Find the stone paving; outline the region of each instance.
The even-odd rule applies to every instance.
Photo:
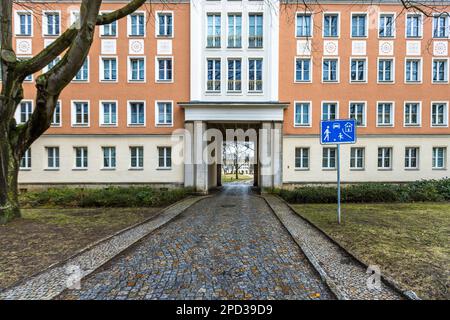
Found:
[[[202,200],[192,206],[170,223],[152,233],[137,244],[82,281],[80,290],[67,290],[57,298],[62,299],[335,299],[333,295],[302,252],[262,198],[251,194],[248,186],[233,186],[228,187],[213,197]]]
[[[121,252],[156,229],[170,221],[193,204],[206,197],[191,197],[178,202],[162,211],[159,215],[151,218],[147,221],[139,224],[102,241],[97,242],[61,264],[57,264],[13,287],[4,291],[0,292],[0,300],[5,299],[18,300],[25,299],[29,300],[46,299],[52,299],[66,289],[68,284],[80,277],[84,277],[88,275]]]
[[[363,299],[379,300],[386,299],[391,300],[404,298],[399,293],[382,282],[379,289],[369,289],[367,285],[368,275],[365,268],[346,252],[324,235],[317,229],[294,213],[284,201],[278,197],[273,195],[265,195],[264,197],[278,217],[289,231],[304,252],[319,271],[330,286],[340,299],[365,300]],[[407,291],[405,294],[410,295]]]

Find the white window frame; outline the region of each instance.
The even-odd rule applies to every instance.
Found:
[[[24,83],[32,83],[34,80],[34,74],[30,74],[24,79]],[[28,60],[32,58],[32,56],[24,55],[26,56],[21,55],[17,55],[17,59],[20,61],[24,61]],[[0,83],[1,81],[1,75],[0,77]],[[1,73],[1,68],[0,71]]]
[[[351,39],[364,39],[368,38],[369,32],[369,16],[367,12],[351,12],[350,15],[350,22],[349,27],[350,25],[350,30],[349,34]],[[366,19],[365,26],[365,36],[353,36],[352,32],[353,28],[353,16],[356,15],[365,15]]]
[[[397,13],[395,12],[379,12],[378,17],[377,33],[378,39],[396,39],[397,23]],[[386,16],[389,15],[393,16],[392,36],[380,36],[380,26],[381,18],[382,16]]]
[[[432,149],[432,170],[445,170],[447,169],[447,165],[448,149],[446,146],[433,146]],[[436,161],[434,161],[438,158],[435,155],[435,150],[440,149],[442,148],[443,150],[443,166],[441,167],[436,166]]]
[[[356,147],[351,147],[350,150],[350,160],[349,167],[351,171],[361,171],[365,170],[366,159],[366,148],[363,146],[358,146]],[[358,156],[355,152],[355,157],[352,156],[352,151],[355,150],[362,150],[362,157],[358,157]],[[358,166],[358,159],[361,158],[362,160],[362,166]],[[352,166],[352,160],[354,159],[355,166]]]
[[[128,65],[127,72],[128,73],[127,75],[128,83],[146,83],[147,75],[147,67],[146,56],[128,56],[128,60],[127,67]],[[141,59],[143,60],[144,74],[144,79],[140,80],[141,79],[136,80],[132,79],[132,60],[138,60]]]
[[[89,56],[87,56],[85,61],[87,62],[87,78],[85,81],[84,79],[80,80],[76,79],[76,74],[75,76],[72,81],[72,82],[77,83],[89,83],[90,81],[90,61]],[[81,67],[80,70],[81,72]],[[83,64],[84,66],[84,63]]]
[[[341,13],[339,12],[329,12],[327,11],[322,14],[322,26],[326,25],[325,24],[325,16],[328,15],[336,15],[338,20],[337,25],[337,36],[325,36],[325,28],[323,27],[322,33],[322,37],[326,39],[340,39],[341,29]]]
[[[145,149],[143,145],[130,145],[129,148],[129,154],[130,158],[129,166],[129,170],[142,170],[144,169],[145,161],[145,157],[144,159],[145,153]],[[132,149],[133,149],[136,148],[136,150],[141,150],[138,152],[136,152],[136,166],[133,166],[132,163]],[[139,165],[139,159],[142,158],[142,165],[143,166]]]
[[[265,73],[264,67],[265,69],[265,61],[263,57],[255,57],[251,56],[253,57],[248,57],[247,62],[248,63],[247,82],[248,90],[247,90],[249,94],[261,94],[264,92],[265,86],[265,81],[264,77]],[[255,74],[255,80],[251,80],[250,77],[250,60],[261,61],[261,89],[256,89],[257,85],[257,81],[256,78],[257,72],[255,66],[254,76]],[[251,81],[255,81],[255,88],[254,90],[250,90],[250,85]]]
[[[348,110],[348,114],[349,120],[351,117],[351,108],[352,104],[363,104],[363,122],[361,125],[357,125],[357,127],[367,127],[367,101],[355,101],[351,100],[350,102],[349,100]]]
[[[19,170],[22,171],[31,171],[32,167],[32,155],[31,148],[27,149],[20,160],[19,165]],[[22,166],[22,160],[24,160],[25,158],[25,166]]]
[[[206,41],[205,46],[206,49],[219,49],[223,46],[222,40],[223,26],[222,16],[221,12],[206,12],[205,18],[206,16],[205,26],[206,30],[205,31],[206,38],[205,41]],[[210,16],[214,17],[212,26],[213,30],[213,34],[208,34],[209,25],[208,22]],[[216,16],[220,16],[220,33],[218,37],[216,34],[216,27],[217,29],[216,20]],[[213,41],[211,46],[209,45],[209,41],[210,37]]]
[[[109,38],[113,39],[118,37],[119,31],[119,24],[117,20],[112,23],[115,23],[116,27],[116,34],[114,35],[104,35],[104,30],[106,26],[109,26],[109,24],[104,25],[100,26],[100,30],[99,34],[100,38]],[[107,14],[112,12],[114,11],[102,11],[104,10],[100,11],[100,14]]]
[[[433,14],[432,17],[432,38],[435,39],[448,39],[450,35],[450,12],[447,12],[446,15],[443,12],[441,15],[437,14]],[[443,37],[435,37],[434,33],[436,25],[435,20],[436,17],[444,17],[446,20],[446,35]]]
[[[385,84],[383,85],[395,84],[396,80],[396,74],[395,70],[396,66],[395,58],[393,57],[378,57],[377,60],[377,84]],[[392,68],[391,72],[392,80],[390,81],[382,81],[379,79],[380,65],[380,61],[382,61],[383,60],[391,60],[392,64]]]
[[[88,147],[86,146],[75,146],[73,147],[74,161],[73,166],[73,170],[82,171],[87,170],[89,166],[89,154]],[[82,155],[81,156],[82,164],[81,166],[77,166],[77,149],[83,149]],[[86,165],[84,165],[84,160],[86,160]]]
[[[243,90],[244,81],[243,80],[243,72],[242,74],[243,68],[243,62],[242,58],[238,57],[228,57],[227,59],[226,68],[227,68],[226,72],[226,76],[227,86],[226,84],[227,93],[232,94],[241,94]],[[233,86],[234,88],[230,90],[229,87],[230,83],[230,79],[228,77],[230,70],[229,65],[230,61],[236,61],[240,61],[240,67],[241,65],[240,71],[241,79],[239,80],[236,79],[237,71],[235,62],[233,64],[233,71],[234,69],[233,78]],[[235,89],[237,87],[236,82],[236,81],[240,81],[240,88],[239,90]]]
[[[171,170],[173,166],[173,150],[172,146],[157,146],[157,169],[160,170]],[[159,152],[161,148],[164,148],[164,166],[160,166],[159,163]],[[168,160],[167,153],[167,149],[169,149],[171,150],[170,154],[171,164],[170,166],[167,166],[167,158]]]
[[[449,58],[441,57],[443,58],[438,58],[434,57],[433,59],[432,57],[431,72],[431,78],[432,84],[448,84],[449,82],[449,77],[450,69],[449,65],[450,63]],[[436,60],[441,61],[446,61],[445,81],[435,81],[434,78],[434,63]],[[450,17],[449,20],[450,22]]]
[[[313,38],[314,32],[314,16],[313,12],[309,11],[297,11],[295,17],[295,37],[298,38],[304,38],[309,39]],[[297,34],[298,26],[298,17],[300,16],[304,16],[302,17],[310,16],[310,35],[299,35]]]
[[[377,149],[377,167],[378,171],[383,171],[392,170],[393,168],[393,158],[394,150],[392,146],[379,146]],[[389,163],[389,167],[385,167],[384,164],[384,160],[387,158],[385,152],[382,152],[382,157],[381,155],[382,162],[382,166],[380,167],[378,162],[379,158],[379,149],[383,149],[384,150],[388,149],[390,150]]]
[[[155,37],[160,38],[165,38],[169,39],[174,38],[175,34],[175,16],[174,11],[168,10],[159,10],[155,12]],[[159,35],[160,24],[159,23],[159,14],[171,14],[172,18],[172,33],[169,37],[169,35]]]
[[[61,60],[60,56],[58,56],[54,59],[47,65],[43,68],[43,73],[45,73],[49,71],[58,64]],[[55,64],[50,68],[49,69],[49,64],[55,62]]]
[[[406,127],[421,127],[422,121],[422,102],[420,101],[405,101],[403,107],[403,126]],[[408,104],[418,104],[418,109],[417,118],[418,122],[416,124],[406,123],[406,105]]]
[[[312,83],[313,73],[313,57],[311,56],[296,56],[294,59],[294,83]],[[309,71],[310,75],[310,79],[306,81],[302,80],[297,80],[297,68],[296,70],[297,64],[297,60],[309,60],[310,62],[310,67]]]
[[[407,170],[418,170],[420,167],[420,147],[416,146],[406,146],[404,150],[405,150],[404,155],[404,169]],[[411,152],[408,152],[407,154],[407,150],[411,150],[412,149],[416,149],[416,166],[410,166],[412,162]],[[407,167],[406,162],[408,162],[408,166]]]
[[[43,37],[57,37],[61,35],[62,31],[62,21],[61,10],[45,10],[43,11],[42,12],[42,33]],[[46,32],[48,31],[47,28],[48,24],[47,19],[47,14],[51,14],[52,13],[58,13],[59,15],[59,33],[57,34],[53,34],[51,35]]]
[[[413,58],[411,57],[407,57],[406,59],[405,57],[404,70],[404,83],[407,84],[413,84],[411,85],[418,84],[422,84],[423,80],[423,58],[421,57],[417,57]],[[407,65],[408,61],[412,61],[415,60],[419,61],[419,67],[418,71],[419,75],[419,81],[407,81]]]
[[[174,56],[156,56],[155,59],[155,83],[174,83],[175,79],[175,61]],[[169,58],[172,62],[172,79],[170,80],[163,80],[159,79],[159,60],[169,60]]]
[[[16,37],[33,37],[34,35],[34,22],[33,17],[34,19],[33,12],[29,10],[15,10],[14,13],[14,33]],[[27,14],[31,16],[31,32],[29,35],[25,35],[20,33],[20,15],[22,15],[23,14]]]
[[[139,10],[141,11],[136,11],[131,14],[130,13],[127,17],[127,37],[130,38],[144,38],[146,37],[147,29],[146,31],[147,27],[146,22],[147,22],[146,11],[145,11]],[[138,15],[141,14],[144,16],[144,34],[142,35],[133,35],[131,34],[132,28],[132,24],[131,19],[133,15]]]
[[[30,99],[24,99],[20,101],[20,102],[17,106],[15,113],[15,117],[17,125],[18,124],[25,124],[30,118],[33,113],[34,109],[34,101]],[[31,111],[28,115],[27,121],[23,122],[21,120],[21,116],[22,112],[21,111],[21,107],[22,103],[30,103],[31,107]]]
[[[118,83],[119,79],[119,60],[117,56],[100,56],[99,59],[99,79],[101,83]],[[116,79],[114,80],[105,80],[104,77],[104,59],[115,59],[116,61]]]
[[[294,108],[293,119],[294,127],[312,127],[312,101],[294,101]],[[296,120],[297,108],[297,104],[308,104],[308,110],[309,118],[309,122],[306,124],[297,123]]]
[[[156,100],[155,103],[155,126],[158,127],[173,127],[174,125],[174,101],[172,100]],[[172,122],[170,123],[159,123],[159,110],[158,103],[170,103],[171,105],[171,116]]]
[[[58,100],[57,102],[59,105],[59,109],[60,119],[59,123],[55,123],[54,121],[55,117],[56,107],[55,108],[54,113],[52,117],[52,120],[51,127],[62,127],[62,123],[63,119],[62,117],[63,113],[62,100]]]
[[[298,146],[300,147],[295,147],[294,152],[294,167],[296,171],[305,171],[310,169],[311,153],[310,147],[304,146]],[[304,150],[307,150],[308,154],[307,162],[307,166],[305,167],[303,166]],[[298,149],[301,150],[300,161],[300,166],[297,166],[297,151]]]
[[[330,84],[335,83],[340,83],[340,58],[338,57],[322,57],[321,74],[321,82],[324,83]],[[325,80],[324,81],[323,76],[324,60],[336,60],[337,62],[336,77],[336,81],[329,80]]]
[[[320,117],[321,121],[323,118],[324,108],[324,104],[336,104],[336,106],[335,119],[339,119],[339,101],[321,101],[321,110]],[[333,120],[331,119],[325,119],[328,120]]]
[[[117,147],[115,146],[105,145],[107,146],[101,146],[101,156],[102,154],[101,161],[101,170],[115,170],[117,167]],[[114,158],[115,165],[106,167],[104,166],[105,162],[105,149],[108,148],[115,151],[114,154],[115,155]],[[110,162],[112,162],[111,160],[113,159],[110,151],[109,158]]]
[[[146,101],[144,100],[128,100],[127,103],[127,127],[145,127],[147,122],[147,115],[146,117],[147,112],[147,108]],[[131,115],[132,117],[131,110],[131,104],[134,103],[143,104],[144,112],[144,120],[143,124],[137,123],[132,123],[131,120]]]
[[[376,101],[375,115],[376,117],[376,127],[394,127],[395,125],[395,102],[393,101]],[[381,123],[378,121],[378,108],[379,104],[391,104],[391,123],[387,124]]]
[[[423,14],[418,12],[413,12],[415,13],[407,13],[405,16],[405,39],[421,39],[423,38],[424,28],[424,16]],[[419,34],[416,38],[416,36],[409,36],[407,35],[408,31],[408,17],[411,16],[420,16]]]
[[[51,146],[46,146],[44,147],[46,152],[44,153],[45,157],[45,170],[50,171],[56,171],[60,170],[61,164],[61,148],[58,146],[53,146],[49,145]],[[54,166],[49,167],[49,150],[52,149],[58,150],[58,154],[57,158],[54,153],[52,159],[53,157]],[[58,166],[56,166],[56,162],[58,162]],[[57,159],[58,161],[55,160]]]
[[[329,171],[336,170],[337,168],[337,147],[327,146],[323,147],[322,147],[321,166],[323,171]],[[330,150],[334,150],[335,154],[334,155],[335,162],[334,167],[332,167],[330,166],[331,160],[330,154],[331,154]],[[325,149],[328,150],[327,155],[327,166],[325,166],[323,165],[324,157],[323,153]]]
[[[222,59],[219,57],[207,57],[205,63],[206,61],[205,68],[205,92],[208,94],[219,94],[222,92],[223,82],[222,80],[223,76],[223,66]],[[215,67],[215,62],[218,60],[220,64],[220,78],[219,80],[213,79],[213,90],[209,90],[208,87],[208,80],[208,72],[209,72],[208,68],[208,64],[209,60],[214,61],[214,68],[213,70],[215,75],[216,70],[217,71]],[[219,81],[220,87],[219,91],[214,89],[217,81]]]
[[[88,100],[71,100],[71,126],[74,127],[90,127],[90,122],[91,118],[90,111],[90,101]],[[87,124],[83,123],[82,124],[76,123],[76,116],[75,103],[87,103],[88,112],[87,110],[88,117],[88,121]]]
[[[440,128],[447,127],[448,127],[449,113],[449,101],[431,101],[430,106],[430,127]],[[433,105],[436,104],[443,104],[445,105],[444,114],[444,124],[440,125],[441,124],[433,124]]]
[[[99,126],[102,127],[117,127],[119,122],[119,114],[118,109],[119,109],[117,100],[100,100],[99,103]],[[116,123],[112,123],[110,124],[104,123],[104,111],[103,104],[106,103],[114,103],[116,106]]]
[[[244,21],[243,16],[241,12],[228,12],[226,18],[226,29],[227,39],[226,44],[228,49],[242,49],[243,45],[243,41]],[[241,17],[241,31],[240,35],[237,34],[236,29],[236,19],[237,15]],[[233,33],[230,33],[230,16],[234,16],[234,22]],[[234,43],[231,47],[230,45],[230,37],[234,37],[232,42]],[[240,46],[237,45],[238,41],[238,36],[240,36]]]
[[[349,70],[349,83],[352,84],[359,84],[363,83],[364,84],[368,82],[369,75],[368,74],[369,69],[368,66],[368,57],[362,57],[364,56],[360,57],[350,57]],[[352,80],[352,68],[351,70],[353,60],[364,60],[365,62],[364,75],[364,80]]]

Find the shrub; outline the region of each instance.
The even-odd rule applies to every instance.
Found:
[[[373,202],[402,202],[435,201],[450,201],[450,179],[447,178],[439,180],[422,180],[414,182],[401,184],[385,183],[367,183],[344,186],[341,189],[341,198],[342,202],[352,203]],[[290,203],[333,203],[337,202],[337,188],[334,186],[306,186],[296,188],[292,190],[280,189],[274,191],[285,200]]]

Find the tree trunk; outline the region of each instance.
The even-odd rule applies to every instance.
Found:
[[[0,224],[4,224],[13,219],[20,216],[20,210],[18,198],[18,185],[19,159],[15,156],[10,144],[7,134],[3,128],[0,134]]]

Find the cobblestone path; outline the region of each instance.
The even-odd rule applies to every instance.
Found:
[[[191,207],[170,223],[146,237],[138,244],[84,280],[81,285],[81,290],[66,291],[57,298],[64,299],[334,299],[332,294],[309,263],[307,259],[269,208],[263,199],[252,195],[248,186],[230,185],[213,197],[202,200]]]

